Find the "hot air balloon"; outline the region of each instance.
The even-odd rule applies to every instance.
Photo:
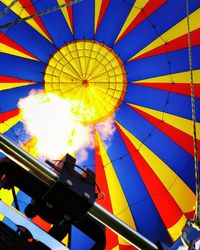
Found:
[[[199,144],[200,74],[200,25],[199,21],[200,11],[200,2],[196,0],[190,1],[187,8],[186,0],[162,0],[158,1],[148,0],[83,0],[67,6],[68,0],[20,0],[16,1],[0,0],[0,131],[34,156],[46,158],[51,157],[53,161],[59,160],[67,152],[73,154],[78,160],[78,164],[88,167],[96,173],[96,182],[104,194],[96,201],[123,221],[153,242],[162,241],[169,245],[179,237],[187,219],[194,217],[195,195],[194,140]],[[135,249],[130,244],[107,229],[107,249]],[[72,229],[71,249],[89,249],[91,242],[75,228]],[[30,201],[29,197],[21,191],[16,191],[21,213]],[[1,190],[1,199],[12,206],[13,198],[9,191]],[[48,230],[49,227],[37,217],[33,221]],[[194,92],[191,105],[191,84]],[[60,148],[61,152],[57,153],[55,148]],[[194,135],[193,125],[197,127]],[[196,110],[196,117],[192,116]]]

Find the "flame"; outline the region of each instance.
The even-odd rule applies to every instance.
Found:
[[[34,149],[31,147],[31,154],[37,155],[41,158],[47,158],[53,160],[60,159],[67,153],[72,154],[77,153],[79,163],[87,159],[87,148],[94,148],[94,133],[95,125],[82,125],[80,112],[77,108],[78,104],[85,113],[95,112],[94,109],[84,111],[84,104],[77,100],[64,99],[52,93],[48,93],[31,91],[28,97],[19,100],[18,106],[21,112],[23,119],[22,121],[28,134],[34,138]],[[96,125],[96,127],[103,140],[108,140],[114,132],[113,120],[111,118]]]
[[[27,98],[20,99],[18,106],[20,108],[23,118],[23,122],[28,133],[32,136],[36,138],[36,148],[35,150],[38,155],[52,159],[59,159],[67,153],[65,152],[72,154],[80,149],[93,146],[93,132],[90,126],[85,126],[79,122],[80,117],[76,115],[73,111],[74,103],[67,99],[63,99],[54,94],[48,93],[49,94],[40,93],[36,93],[32,91]]]

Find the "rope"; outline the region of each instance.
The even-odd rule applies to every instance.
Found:
[[[60,5],[50,8],[41,12],[36,13],[32,15],[22,18],[16,19],[16,20],[3,25],[0,25],[0,29],[7,28],[8,28],[16,24],[18,24],[25,21],[38,17],[43,15],[48,14],[55,11],[62,9],[64,7],[70,6],[77,3],[83,1],[81,0],[73,0],[73,1]]]
[[[191,86],[191,102],[192,114],[193,128],[193,132],[194,152],[194,165],[195,169],[196,189],[196,201],[195,214],[195,218],[196,226],[200,227],[200,189],[199,176],[198,157],[198,148],[197,144],[196,127],[196,121],[195,102],[195,95],[194,84],[193,73],[193,69],[192,65],[193,65],[192,59],[191,40],[190,29],[189,10],[188,0],[186,0],[187,21],[188,35],[188,41],[189,61],[190,76]]]
[[[14,0],[6,7],[5,8],[0,14],[0,18],[1,17],[7,13],[10,9],[18,0]]]

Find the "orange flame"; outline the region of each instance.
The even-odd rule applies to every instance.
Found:
[[[76,109],[74,109],[80,101],[60,98],[56,94],[31,91],[28,97],[21,99],[18,104],[22,114],[23,122],[28,133],[35,138],[35,148],[30,150],[35,152],[38,156],[52,160],[61,159],[66,153],[73,154],[78,152],[79,162],[84,161],[87,157],[87,148],[92,148],[94,143],[94,138],[93,133],[94,129],[94,125],[83,125],[81,122],[80,112],[76,114]],[[113,119],[109,118],[107,121],[99,123],[96,127],[103,140],[109,139],[114,132]],[[88,113],[96,111],[91,108],[91,110],[87,110]],[[83,105],[80,106],[83,110]]]

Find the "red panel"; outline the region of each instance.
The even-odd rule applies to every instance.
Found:
[[[70,22],[72,29],[73,31],[73,6],[71,5],[67,7],[67,11],[69,16]],[[71,2],[71,0],[65,0],[66,3]]]
[[[32,81],[22,80],[24,79],[15,78],[7,76],[0,76],[0,83],[20,83],[27,82],[34,83]]]
[[[110,196],[106,179],[106,177],[102,160],[101,156],[99,152],[99,146],[97,140],[97,138],[95,138],[95,166],[96,180],[102,192],[104,192],[105,196],[105,199],[98,200],[98,203],[106,209],[112,213],[112,206],[110,198]],[[118,236],[110,230],[111,229],[106,228],[106,250],[109,250],[113,248],[117,245],[118,245]]]
[[[195,211],[190,211],[192,212],[185,213],[185,216],[189,219],[193,219],[195,214]]]
[[[139,249],[133,246],[127,245],[128,246],[122,245],[120,245],[120,250],[137,250]]]
[[[37,12],[32,3],[32,0],[18,0],[19,2],[25,9],[29,14],[29,15],[33,15],[37,13]],[[35,17],[34,20],[47,36],[51,41],[52,41],[52,40],[43,23],[40,17],[38,16],[39,17]]]
[[[171,139],[178,145],[184,149],[187,152],[193,156],[194,154],[193,138],[189,135],[174,127],[142,111],[134,107],[130,107],[132,108],[136,111],[142,116],[150,122],[161,131]],[[198,146],[200,146],[200,142],[198,139]],[[200,159],[200,153],[199,155],[199,161]]]
[[[137,169],[140,174],[147,189],[149,193],[151,198],[155,205],[167,229],[173,226],[179,221],[183,214],[181,210],[171,195],[148,164],[140,154],[139,152],[132,143],[129,139],[120,128],[121,127],[117,126],[121,135],[134,162]]]
[[[12,48],[25,54],[33,58],[38,59],[22,47],[19,45],[14,41],[10,38],[1,32],[0,33],[1,41],[0,43],[2,43]]]
[[[44,230],[47,232],[48,232],[51,227],[51,224],[48,223],[41,218],[42,217],[37,216],[32,219],[33,223],[37,224],[39,226]]]
[[[191,86],[190,84],[182,83],[178,84],[180,83],[132,83],[135,84],[142,86],[153,88],[161,90],[168,91],[175,93],[184,95],[189,96],[191,96]],[[195,97],[200,98],[200,84],[195,84],[194,87],[195,93]],[[173,75],[172,78],[173,80]]]
[[[96,140],[95,147],[95,171],[97,179],[97,182],[101,190],[105,195],[105,199],[100,199],[98,202],[99,204],[103,206],[111,212],[112,212],[112,207],[110,199],[110,196],[106,179],[106,177],[102,160],[99,150],[99,147]]]
[[[169,52],[176,50],[185,49],[183,48],[188,48],[188,35],[186,34],[173,40],[158,47],[139,56],[133,59],[134,60],[136,60],[152,56]],[[191,42],[192,46],[195,46],[200,45],[200,28],[196,30],[191,32]]]
[[[99,16],[97,24],[97,26],[96,30],[97,30],[101,22],[107,8],[109,3],[110,3],[110,0],[103,0],[102,3]]]
[[[119,38],[118,41],[119,41],[131,31],[137,26],[144,20],[160,7],[160,6],[164,4],[167,0],[163,0],[157,1],[153,0],[149,0],[142,10],[139,13],[136,17],[127,28],[122,34]]]
[[[0,123],[2,123],[13,117],[17,116],[19,114],[19,110],[17,109],[9,111],[8,112],[0,113]]]

